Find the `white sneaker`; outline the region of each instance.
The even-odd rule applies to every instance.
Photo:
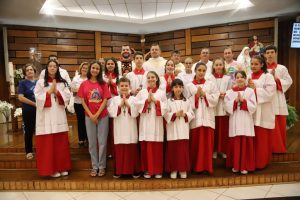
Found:
[[[222,158],[226,159],[227,157],[228,156],[224,153],[222,153]]]
[[[234,168],[232,168],[232,172],[237,173],[239,171],[234,169]]]
[[[31,153],[27,153],[26,155],[26,159],[30,160],[33,159],[33,154]]]
[[[157,174],[156,173],[155,178],[158,179],[162,178],[162,175],[161,174]]]
[[[61,176],[62,175],[58,172],[57,172],[53,174],[52,173],[51,177],[56,178]]]
[[[60,173],[62,177],[63,176],[68,176],[69,175],[68,171],[65,171]]]
[[[184,172],[180,172],[180,178],[184,179],[187,178],[187,172],[185,170]]]
[[[247,173],[248,175],[248,171],[246,170],[242,170],[241,173],[242,174],[246,175]]]
[[[151,175],[147,174],[149,173],[147,172],[144,173],[144,178],[149,179],[151,178]]]
[[[217,159],[217,152],[213,152],[213,159]]]
[[[176,179],[177,177],[177,171],[172,171],[170,174],[170,178],[172,179]]]

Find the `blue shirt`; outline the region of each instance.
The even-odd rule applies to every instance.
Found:
[[[35,100],[34,89],[37,81],[35,80],[28,80],[26,79],[19,82],[19,85],[18,94],[23,94],[23,96],[32,101],[35,102]],[[22,110],[35,110],[35,107],[25,103],[22,103]]]

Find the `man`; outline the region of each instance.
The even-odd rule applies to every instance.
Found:
[[[123,45],[122,48],[121,53],[121,57],[118,62],[118,66],[119,72],[120,75],[124,76],[128,73],[134,70],[135,66],[135,64],[132,60],[132,55],[131,57],[132,52],[129,45]]]
[[[245,72],[244,66],[240,63],[233,59],[233,53],[231,47],[227,47],[224,49],[224,53],[225,67],[227,75],[229,75],[230,76],[232,81],[234,81],[234,75],[237,70],[244,70]]]
[[[66,80],[70,88],[71,82],[71,80],[67,71],[67,70],[64,69],[59,65],[59,71],[62,78]],[[59,64],[59,63],[58,59],[56,55],[49,55],[48,57],[48,61],[53,60],[57,62]],[[44,68],[41,72],[41,73],[39,77],[39,79],[43,79],[45,75],[45,70]]]
[[[160,56],[161,54],[161,50],[158,44],[156,43],[154,44],[152,44],[150,50],[151,58],[143,64],[143,67],[145,71],[155,71],[158,75],[160,77],[164,76],[165,72],[165,65],[167,60]]]
[[[272,101],[272,104],[275,115],[275,129],[272,130],[271,139],[272,137],[272,153],[286,153],[287,149],[286,148],[286,118],[288,114],[288,111],[286,102],[285,93],[289,88],[292,84],[292,80],[290,76],[286,67],[277,63],[277,48],[273,45],[268,45],[265,50],[264,55],[267,61],[267,66],[268,70],[273,76],[276,83],[276,89],[275,95]]]
[[[178,50],[174,50],[173,52],[172,50],[171,57],[170,59],[174,62],[175,66],[175,76],[176,76],[181,72],[185,71],[185,66],[181,63],[180,52]]]
[[[209,78],[209,76],[210,76],[212,72],[212,68],[213,62],[209,60],[209,54],[210,56],[209,48],[202,48],[199,57],[200,55],[200,59],[199,62],[201,62],[205,64],[206,64],[207,68],[205,76],[205,79]],[[195,63],[192,68],[193,73],[195,68],[195,67],[197,63]]]

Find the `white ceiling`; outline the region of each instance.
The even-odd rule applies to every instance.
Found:
[[[240,1],[244,0],[148,0],[46,0],[0,0],[0,24],[9,24],[61,28],[85,30],[127,33],[144,34],[182,29],[196,27],[229,23],[262,18],[277,17],[300,14],[300,0],[249,0],[254,6],[242,9],[238,9]],[[50,2],[54,3],[51,8],[52,15],[43,14],[43,12],[50,12],[44,8]]]

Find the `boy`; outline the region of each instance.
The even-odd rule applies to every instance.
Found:
[[[275,129],[272,130],[273,134],[272,135],[272,153],[284,153],[287,151],[286,146],[286,116],[288,115],[288,111],[285,96],[285,92],[288,90],[292,83],[292,80],[290,76],[286,67],[277,63],[277,49],[274,45],[270,45],[266,47],[264,55],[267,61],[267,66],[268,70],[273,76],[276,83],[276,90],[275,95],[272,101],[272,105],[276,116],[275,119]]]
[[[134,106],[136,101],[135,97],[131,96],[129,92],[130,88],[130,80],[124,77],[119,79],[118,86],[119,91],[120,95],[113,97],[109,106],[108,109],[110,117],[112,117],[114,121],[114,139],[115,161],[115,173],[114,178],[118,178],[122,175],[132,174],[133,178],[138,178],[139,176],[140,169],[138,149],[138,138],[137,123],[136,118],[138,115],[138,113]]]

